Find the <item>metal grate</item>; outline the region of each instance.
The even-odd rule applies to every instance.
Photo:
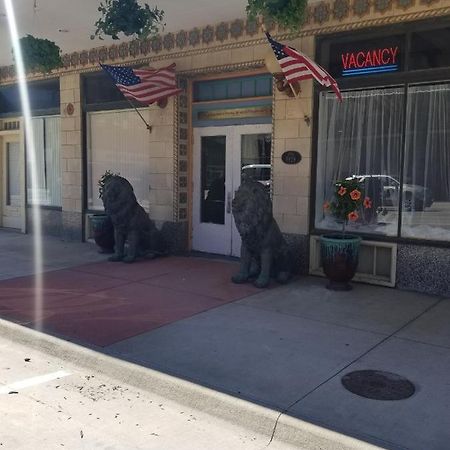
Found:
[[[387,400],[389,401],[405,399],[411,397],[415,391],[415,387],[413,383],[407,379],[399,375],[389,372],[373,370],[362,370],[352,372],[347,374],[342,377],[341,381],[344,387],[349,391],[359,396],[376,400]]]

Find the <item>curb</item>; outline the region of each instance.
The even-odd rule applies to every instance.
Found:
[[[284,414],[280,415],[279,411],[267,408],[164,373],[113,357],[14,323],[0,319],[0,335],[9,340],[27,346],[68,362],[73,365],[77,365],[142,390],[152,393],[242,427],[266,437],[269,448],[279,441],[301,449],[318,450],[376,449],[381,448],[370,444]],[[271,440],[275,424],[276,430],[273,440]]]

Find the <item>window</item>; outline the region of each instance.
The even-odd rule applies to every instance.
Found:
[[[344,102],[338,103],[333,93],[322,93],[320,99],[315,226],[320,229],[338,229],[342,226],[323,211],[322,204],[332,196],[333,181],[353,176],[358,177],[363,184],[366,195],[372,199],[373,207],[362,215],[362,220],[349,225],[349,230],[393,236],[399,236],[399,210],[402,214],[400,236],[436,240],[450,240],[450,83],[409,86],[407,93],[406,117],[404,117],[404,87],[344,92]],[[403,137],[404,133],[404,158],[401,162]],[[401,166],[403,166],[403,183],[401,184]]]
[[[31,160],[27,157],[27,198],[30,205],[35,198],[37,204],[45,206],[61,206],[61,182],[60,159],[60,119],[57,115],[50,117],[41,117],[32,119],[35,150],[35,155],[37,175],[37,190],[33,193],[31,182]]]
[[[29,83],[28,88],[30,100],[30,104],[32,111],[44,111],[48,114],[56,114],[60,107],[60,98],[59,79],[54,79]],[[20,99],[19,86],[15,84],[8,86],[0,87],[0,115],[5,115],[15,113],[20,113],[22,109]]]
[[[407,124],[405,148],[404,177],[403,194],[404,194],[402,222],[402,235],[408,237],[422,238],[438,240],[450,240],[450,83],[442,84],[415,86],[410,88],[408,92]]]
[[[450,38],[450,27],[445,28],[412,33],[411,41],[410,64],[410,70],[436,68],[450,66],[450,48],[449,44]]]
[[[103,209],[102,201],[98,197],[98,179],[108,170],[117,173],[128,179],[132,186],[138,201],[147,210],[149,206],[149,186],[150,182],[149,167],[149,157],[151,150],[148,130],[143,126],[140,118],[134,110],[115,110],[111,111],[93,112],[87,114],[88,148],[88,209],[99,210]],[[140,110],[144,117],[149,121],[148,110]]]
[[[363,215],[364,220],[349,225],[349,229],[386,235],[396,235],[398,227],[398,200],[400,172],[400,158],[402,142],[403,128],[404,90],[400,87],[343,92],[344,101],[340,104],[333,93],[322,93],[320,99],[318,149],[318,161],[316,193],[316,213],[315,224],[318,229],[340,229],[341,225],[323,211],[323,205],[333,194],[333,181],[350,177],[358,177],[363,183],[366,195],[372,199],[373,208]]]

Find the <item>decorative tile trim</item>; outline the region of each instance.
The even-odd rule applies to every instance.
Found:
[[[126,42],[108,47],[100,47],[62,55],[63,69],[54,71],[50,74],[30,73],[28,79],[44,79],[66,73],[96,71],[98,62],[114,61],[120,58],[123,65],[150,62],[229,49],[248,47],[265,43],[265,38],[260,32],[260,25],[258,21],[237,19],[229,23],[223,22],[214,27],[207,25],[202,31],[197,27],[188,31],[181,30],[175,34],[171,33],[140,41]],[[294,33],[286,33],[279,29],[274,32],[279,40],[293,39],[299,37],[348,31],[442,16],[450,15],[450,7],[426,8],[440,0],[324,0],[313,6],[308,6],[304,29]],[[14,66],[0,67],[0,81],[13,82],[15,77]],[[417,4],[426,9],[410,13],[404,12]],[[275,23],[265,23],[266,29],[270,30],[275,27]],[[376,18],[360,19],[374,13]],[[130,57],[135,58],[139,55],[143,57],[138,60],[129,61]],[[345,23],[335,23],[345,19],[354,21]],[[202,44],[208,43],[208,47],[195,48]],[[246,36],[252,39],[235,41]],[[212,38],[210,30],[214,30]],[[390,15],[385,13],[391,11]]]
[[[178,77],[178,86],[184,91],[176,97],[175,109],[174,146],[174,168],[173,211],[173,217],[175,222],[180,222],[187,221],[188,217],[187,211],[188,205],[188,185],[187,181],[188,175],[188,154],[187,150],[188,144],[188,133],[189,127],[188,116],[189,112],[188,107],[188,79],[185,77]]]
[[[349,16],[350,12],[350,1],[348,0],[335,0],[332,7],[332,14],[334,19],[341,21]]]

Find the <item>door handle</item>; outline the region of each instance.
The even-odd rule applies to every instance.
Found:
[[[226,210],[227,214],[230,214],[231,212],[231,192],[227,192],[227,203]]]

